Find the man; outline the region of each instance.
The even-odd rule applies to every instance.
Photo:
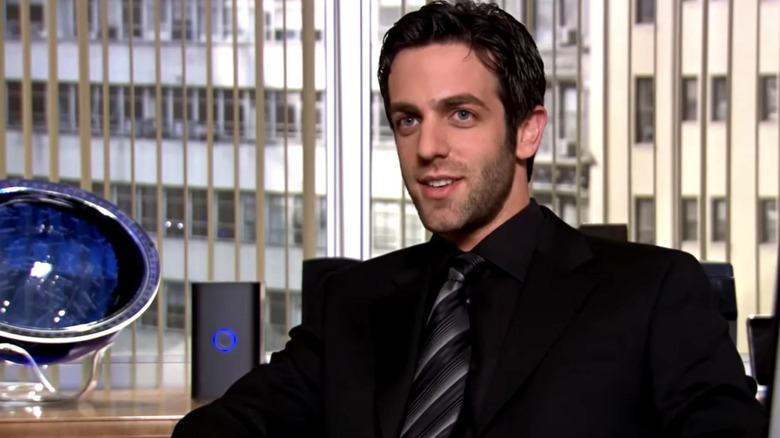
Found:
[[[394,130],[403,178],[426,228],[434,234],[430,242],[362,263],[329,276],[317,292],[319,313],[309,322],[293,330],[286,349],[236,383],[221,399],[188,415],[178,426],[173,436],[292,437],[601,437],[760,437],[764,428],[761,410],[746,384],[743,366],[729,337],[727,325],[713,308],[707,280],[695,259],[682,253],[650,246],[616,243],[584,236],[535,203],[529,196],[528,178],[548,118],[543,105],[545,82],[542,61],[530,35],[520,23],[493,5],[436,2],[402,18],[387,34],[380,57],[379,81],[388,117]]]

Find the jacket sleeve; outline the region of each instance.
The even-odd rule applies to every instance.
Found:
[[[172,438],[226,437],[245,438],[288,436],[317,436],[323,425],[321,405],[322,315],[316,314],[304,325],[291,329],[290,340],[282,351],[273,354],[270,363],[258,366],[233,384],[222,397],[189,413],[176,425]],[[325,287],[320,285],[311,296],[316,301],[313,309],[324,309]]]
[[[766,434],[765,415],[748,384],[743,363],[729,335],[727,321],[717,312],[708,280],[699,263],[690,255],[677,253],[673,258],[655,302],[648,341],[648,368],[656,409],[665,437],[749,437],[764,438]]]

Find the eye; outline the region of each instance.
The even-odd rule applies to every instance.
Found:
[[[412,127],[416,123],[416,119],[413,117],[402,117],[397,122],[399,127],[405,127],[403,128]]]
[[[466,121],[470,120],[473,116],[474,115],[470,112],[466,110],[459,110],[455,112],[455,117],[460,121]]]

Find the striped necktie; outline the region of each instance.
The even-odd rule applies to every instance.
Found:
[[[401,438],[420,438],[449,437],[457,420],[463,403],[465,387],[471,353],[470,325],[464,290],[465,279],[484,259],[475,254],[466,253],[457,257],[448,273],[448,279],[440,289],[429,316],[423,336],[423,348],[416,369],[402,431]]]

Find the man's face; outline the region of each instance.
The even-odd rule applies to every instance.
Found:
[[[499,85],[496,76],[484,66],[477,56],[465,44],[433,44],[422,47],[402,50],[394,59],[388,81],[389,113],[393,125],[403,179],[426,228],[435,233],[458,238],[489,226],[503,210],[512,187],[516,168],[515,154],[505,145],[506,134],[504,109],[498,94]]]

